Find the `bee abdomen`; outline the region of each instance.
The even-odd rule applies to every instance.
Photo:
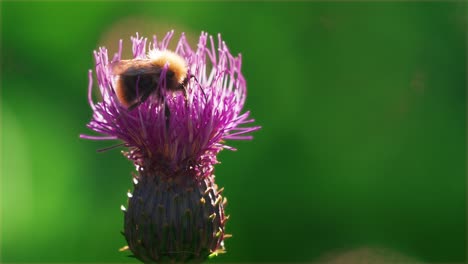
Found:
[[[138,101],[143,97],[147,97],[157,88],[158,84],[159,75],[153,74],[143,74],[139,75],[124,75],[120,76],[119,83],[119,87],[117,95],[122,104],[123,104],[127,107]]]

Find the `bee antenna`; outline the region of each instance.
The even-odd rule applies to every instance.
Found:
[[[206,93],[205,93],[203,88],[202,87],[200,83],[196,77],[195,75],[191,74],[190,73],[190,77],[187,79],[192,79],[190,78],[196,79],[194,80],[198,83],[201,90],[205,98],[205,101],[209,100],[208,99]]]

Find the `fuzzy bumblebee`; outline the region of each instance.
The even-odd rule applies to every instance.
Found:
[[[88,100],[94,115],[87,126],[101,136],[81,135],[82,138],[94,140],[121,140],[126,149],[123,153],[137,167],[133,179],[133,191],[128,193],[128,206],[122,206],[125,215],[123,232],[128,244],[124,249],[129,249],[135,257],[146,263],[181,262],[193,261],[200,262],[211,256],[224,252],[224,240],[232,235],[225,233],[225,225],[228,218],[225,214],[226,199],[215,183],[214,165],[218,163],[217,155],[222,149],[236,150],[225,144],[225,140],[248,140],[252,138],[248,133],[258,130],[258,126],[244,126],[253,122],[248,112],[241,113],[246,97],[246,83],[241,71],[241,55],[234,57],[218,34],[217,48],[212,36],[202,32],[196,50],[192,50],[183,33],[178,41],[174,51],[168,51],[167,47],[173,36],[172,30],[159,42],[155,35],[150,43],[140,36],[132,37],[133,58],[122,60],[122,40],[118,52],[109,60],[107,51],[104,47],[94,52],[97,81],[102,100],[95,104],[92,98],[93,80],[91,70],[89,76]]]

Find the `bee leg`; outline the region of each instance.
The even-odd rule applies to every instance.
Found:
[[[158,103],[163,102],[163,100],[162,102],[163,96],[161,92],[161,87],[158,86],[155,90],[154,93],[156,100],[157,98]]]
[[[144,92],[146,93],[143,93],[139,101],[142,103],[146,101],[151,94],[152,91],[151,90],[147,90],[147,91]]]
[[[151,94],[151,90],[147,90],[149,91],[145,91],[144,95],[143,93],[142,95],[138,101],[128,107],[128,111],[130,111],[137,107],[141,104],[146,101]]]
[[[128,107],[127,110],[130,111],[131,111],[137,107],[142,103],[142,101],[138,101]]]
[[[185,88],[183,86],[182,89],[181,88],[184,97],[185,99],[186,101],[187,99],[187,92]]]
[[[166,129],[169,129],[170,121],[170,116],[171,114],[168,106],[166,102],[164,101],[165,110],[164,114],[165,112],[165,119],[166,125]]]

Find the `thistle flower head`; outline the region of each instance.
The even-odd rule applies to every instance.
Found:
[[[118,52],[109,60],[107,49],[100,47],[94,54],[98,87],[103,100],[95,104],[92,99],[92,72],[89,70],[89,84],[88,99],[94,115],[87,126],[102,136],[81,135],[83,138],[99,140],[122,140],[129,150],[124,153],[128,159],[132,160],[138,169],[156,173],[162,177],[174,177],[178,175],[188,175],[198,178],[205,178],[213,173],[213,165],[217,163],[216,154],[223,149],[235,149],[225,144],[225,140],[242,140],[251,139],[250,132],[260,128],[256,126],[243,126],[253,122],[249,117],[249,112],[242,112],[246,97],[246,82],[241,71],[242,62],[241,55],[233,56],[219,34],[216,46],[212,36],[202,32],[196,49],[191,48],[184,34],[179,38],[174,52],[182,57],[186,62],[188,75],[196,78],[189,78],[184,92],[175,92],[167,89],[165,77],[169,64],[164,66],[159,83],[163,101],[153,95],[130,111],[123,106],[115,93],[116,79],[112,72],[111,64],[122,60],[122,40]],[[133,59],[145,59],[149,54],[153,54],[166,50],[173,37],[173,30],[159,41],[155,35],[151,41],[137,35],[131,38],[132,43]]]
[[[241,56],[233,56],[219,34],[216,47],[212,36],[202,32],[196,50],[192,49],[182,33],[173,52],[166,51],[174,33],[170,32],[159,42],[155,35],[150,43],[141,36],[132,37],[133,59],[122,60],[122,40],[118,52],[109,60],[107,51],[104,47],[94,52],[96,77],[102,100],[96,103],[92,100],[93,76],[89,70],[88,100],[94,114],[87,127],[102,135],[98,136],[82,135],[83,138],[97,140],[121,140],[128,149],[124,153],[136,166],[138,172],[134,177],[134,192],[128,194],[128,208],[122,207],[124,214],[124,233],[129,248],[135,257],[146,263],[161,262],[171,262],[202,261],[209,256],[224,252],[224,240],[231,236],[225,233],[225,224],[229,217],[224,212],[226,201],[214,180],[213,167],[217,162],[216,155],[223,149],[235,149],[225,144],[225,140],[250,140],[249,132],[260,129],[256,126],[243,126],[253,122],[249,117],[249,112],[242,112],[246,97],[246,83],[241,71]],[[121,71],[122,67],[129,64],[138,66]],[[142,69],[141,65],[148,65],[148,61],[153,70]]]

